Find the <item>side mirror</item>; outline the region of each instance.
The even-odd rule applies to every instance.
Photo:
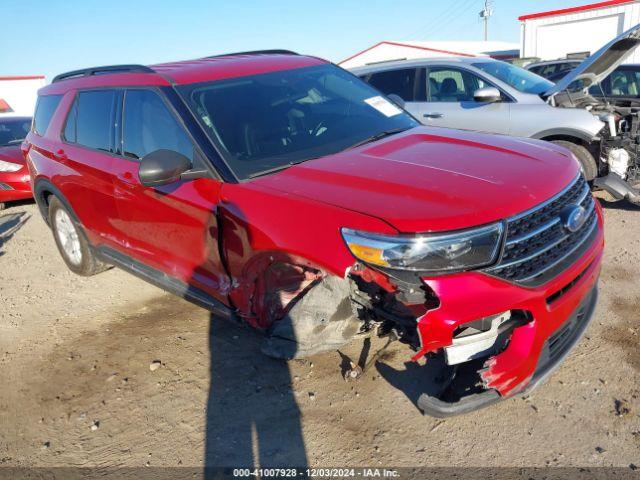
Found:
[[[401,108],[404,109],[405,105],[404,101],[399,95],[395,94],[390,94],[386,96],[390,101],[394,103]]]
[[[186,156],[174,151],[164,149],[160,149],[146,155],[142,158],[139,166],[138,175],[141,183],[145,186],[151,187],[163,185],[175,182],[179,180],[182,174],[190,170],[192,166],[191,162]]]
[[[502,97],[500,92],[497,88],[493,87],[484,87],[479,89],[474,92],[474,99],[476,102],[487,103],[493,103],[502,101]]]

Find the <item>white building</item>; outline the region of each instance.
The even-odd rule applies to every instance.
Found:
[[[0,76],[0,115],[29,116],[33,115],[34,110],[37,97],[37,92],[45,83],[45,77],[41,75],[34,75],[32,76]]]
[[[563,58],[568,55],[577,53],[592,54],[619,34],[640,23],[640,0],[609,0],[590,4],[550,11],[536,13],[520,16],[521,26],[521,57],[537,57],[543,60]],[[636,51],[625,63],[640,63],[640,51]]]
[[[435,57],[462,56],[468,57],[479,56],[489,56],[500,59],[510,59],[519,57],[519,45],[515,43],[492,41],[382,41],[338,63],[342,67],[348,69],[375,63],[387,61]]]

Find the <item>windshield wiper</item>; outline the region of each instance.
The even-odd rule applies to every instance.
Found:
[[[388,130],[382,131],[368,137],[346,148],[348,149],[346,150],[356,148],[365,144],[370,143],[395,134],[403,132],[410,129],[412,127],[402,127],[404,128],[399,128]]]
[[[282,170],[286,169],[296,164],[297,163],[291,162],[285,164],[270,168],[265,170],[252,173],[247,176],[248,180],[256,177],[262,176]]]
[[[291,167],[320,157],[311,157],[296,161],[290,161],[282,165],[277,166],[261,171],[256,172],[249,174],[247,178],[250,179],[257,177],[262,176],[282,170],[286,169]]]

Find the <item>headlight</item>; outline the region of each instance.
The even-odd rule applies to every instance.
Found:
[[[499,253],[503,228],[502,223],[497,223],[485,227],[443,234],[401,235],[394,236],[377,234],[342,228],[343,237],[353,255],[366,263],[394,269],[431,272],[449,272],[476,268],[489,265],[495,262]]]
[[[0,172],[15,172],[21,169],[23,165],[10,162],[8,162],[0,160]]]

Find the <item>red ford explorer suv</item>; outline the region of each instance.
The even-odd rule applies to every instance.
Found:
[[[90,68],[60,75],[40,91],[33,128],[22,147],[30,168],[36,200],[68,267],[79,275],[92,275],[113,264],[213,311],[217,316],[239,319],[265,332],[263,353],[286,360],[338,348],[357,335],[372,332],[397,338],[411,349],[414,361],[426,357],[425,369],[435,374],[417,403],[426,414],[444,416],[469,411],[532,388],[550,373],[577,342],[593,315],[603,247],[602,214],[579,170],[579,165],[567,150],[544,142],[425,127],[360,79],[324,60],[281,50],[241,53],[148,67],[135,65]]]
[[[32,198],[29,174],[20,146],[30,129],[32,120],[30,117],[2,117],[0,121],[0,210],[2,210],[7,202]]]

